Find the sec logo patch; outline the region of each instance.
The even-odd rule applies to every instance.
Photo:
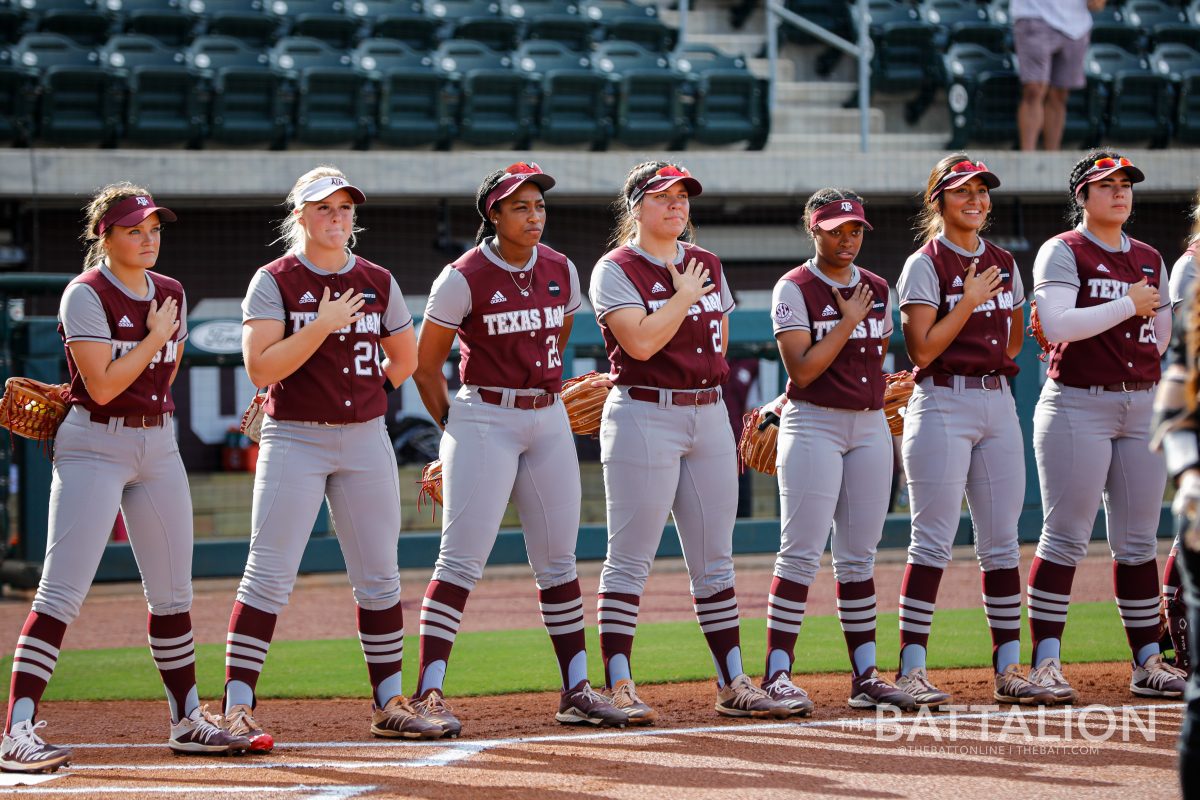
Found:
[[[560,296],[561,292],[561,287],[555,280],[550,280],[547,286],[548,291],[551,296],[556,297]]]
[[[793,313],[789,305],[781,302],[776,305],[775,307],[773,316],[776,321],[781,324],[791,319],[793,315]]]

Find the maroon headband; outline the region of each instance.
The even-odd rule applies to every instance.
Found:
[[[151,195],[138,195],[124,199],[111,206],[94,228],[94,233],[99,236],[103,236],[107,230],[114,226],[134,226],[140,223],[153,214],[158,213],[161,221],[174,222],[177,218],[175,214],[165,207],[156,205]]]

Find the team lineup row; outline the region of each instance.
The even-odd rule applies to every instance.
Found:
[[[773,295],[773,329],[789,379],[779,421],[777,471],[781,501],[781,545],[769,594],[765,678],[756,686],[742,667],[732,549],[737,493],[735,442],[721,399],[732,292],[718,256],[696,245],[688,204],[704,187],[684,167],[657,160],[630,170],[616,202],[612,248],[593,268],[589,292],[610,361],[600,432],[609,539],[596,602],[606,693],[593,690],[587,676],[584,605],[574,562],[581,494],[576,451],[562,401],[562,357],[583,292],[574,263],[541,242],[553,178],[535,164],[519,163],[485,176],[475,197],[481,223],[474,247],[443,270],[431,289],[419,337],[392,273],[353,254],[363,192],[333,167],[317,167],[295,182],[279,235],[287,253],[256,271],[243,302],[243,355],[250,380],[266,390],[246,568],[229,619],[223,705],[218,716],[199,704],[190,613],[192,520],[188,483],[173,432],[171,388],[188,332],[182,284],[156,271],[163,225],[177,220],[143,188],[122,182],[99,191],[87,208],[85,268],[62,295],[59,318],[70,378],[70,411],[57,432],[46,555],[41,581],[16,647],[0,769],[25,772],[58,769],[71,753],[40,738],[37,707],[99,563],[109,530],[96,522],[124,515],[147,597],[149,644],[168,696],[171,750],[182,753],[270,752],[275,741],[255,718],[255,688],[315,517],[327,499],[357,605],[358,632],[372,687],[371,733],[380,737],[427,739],[458,735],[462,727],[443,695],[443,680],[470,592],[481,577],[511,496],[519,512],[542,615],[562,676],[559,722],[611,726],[653,724],[657,713],[637,692],[631,664],[640,600],[668,516],[673,516],[688,569],[695,612],[715,663],[718,714],[779,719],[809,714],[814,704],[791,678],[808,592],[831,532],[838,612],[851,667],[849,704],[854,708],[940,706],[950,698],[930,681],[925,660],[940,578],[949,560],[965,491],[972,518],[993,655],[996,701],[1025,704],[1072,703],[1079,697],[1062,672],[1059,650],[1075,566],[1084,554],[1102,497],[1114,563],[1114,592],[1131,649],[1134,694],[1179,698],[1187,673],[1162,658],[1155,537],[1168,470],[1150,446],[1153,394],[1170,334],[1172,301],[1186,294],[1195,263],[1190,248],[1169,279],[1160,254],[1123,233],[1142,171],[1112,151],[1093,151],[1075,165],[1068,180],[1072,229],[1044,243],[1034,266],[1033,297],[1049,349],[1049,372],[1033,422],[1045,522],[1026,590],[1034,656],[1028,674],[1019,665],[1022,590],[1017,534],[1025,484],[1022,436],[1009,386],[1023,338],[1025,290],[1012,255],[982,238],[999,176],[959,152],[934,165],[924,195],[920,247],[906,262],[897,287],[903,332],[916,383],[905,419],[902,453],[912,506],[912,537],[899,599],[901,659],[894,682],[877,670],[874,562],[888,505],[893,455],[883,411],[883,361],[893,321],[886,281],[856,264],[869,223],[859,195],[830,187],[811,195],[803,215],[816,255],[780,278]],[[443,533],[440,553],[421,605],[419,673],[412,702],[401,690],[404,627],[397,562],[400,500],[395,459],[384,428],[386,393],[410,378],[442,429]],[[451,397],[442,368],[458,338],[462,387]],[[1162,583],[1177,608],[1174,550]]]

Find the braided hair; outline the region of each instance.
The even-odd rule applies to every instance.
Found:
[[[479,245],[487,238],[496,236],[497,232],[485,209],[486,198],[508,174],[505,170],[498,169],[488,174],[478,187],[476,195],[476,207],[482,221],[475,238],[475,244]]]
[[[1114,150],[1106,148],[1096,148],[1084,155],[1074,166],[1070,174],[1068,190],[1068,202],[1066,214],[1066,220],[1072,228],[1077,227],[1083,222],[1084,214],[1083,204],[1088,199],[1089,188],[1088,184],[1084,184],[1080,188],[1079,183],[1092,168],[1097,160],[1105,158],[1117,159],[1121,157],[1119,153]]]
[[[833,202],[845,200],[852,201],[865,206],[865,202],[861,196],[851,190],[835,188],[823,188],[813,193],[805,203],[802,220],[802,224],[805,231],[811,234],[812,230],[811,220],[813,213],[823,206]]]

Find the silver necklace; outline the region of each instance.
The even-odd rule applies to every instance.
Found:
[[[532,279],[533,265],[529,269],[514,271],[506,269],[504,271],[508,273],[516,288],[523,297],[528,297],[532,286],[531,277]],[[493,238],[491,246],[496,255],[506,264],[509,264],[500,251],[497,241]],[[516,278],[517,274],[524,278],[529,278],[529,285],[523,288]]]

